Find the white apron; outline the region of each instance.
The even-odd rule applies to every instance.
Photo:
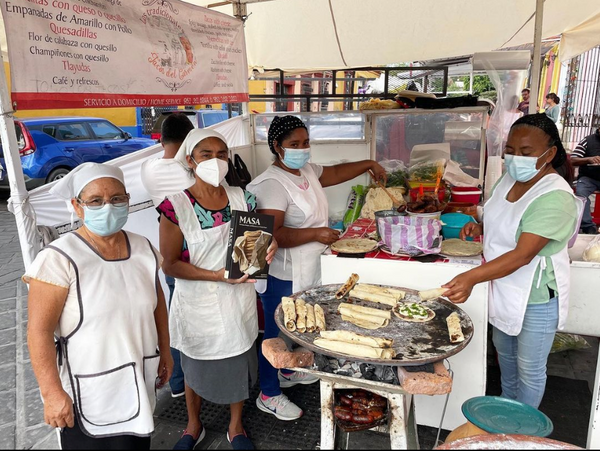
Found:
[[[328,201],[324,190],[312,166],[306,164],[299,172],[309,181],[309,189],[305,191],[301,189],[283,173],[281,169],[271,166],[251,183],[247,188],[252,192],[251,185],[256,185],[265,180],[272,179],[279,181],[290,196],[292,200],[305,215],[305,220],[298,228],[315,228],[328,226]],[[317,285],[321,285],[321,268],[320,257],[327,246],[319,242],[311,242],[296,247],[285,249],[280,248],[278,252],[291,252],[293,292],[303,291]]]
[[[170,321],[171,346],[179,350],[191,358],[201,360],[218,360],[236,356],[242,354],[251,348],[258,335],[258,321],[254,286],[248,283],[233,285],[223,282],[202,281],[177,279],[171,304]],[[225,266],[230,226],[230,222],[204,231],[187,195],[182,192],[168,197],[172,204],[179,221],[179,226],[186,240],[190,255],[190,264],[209,271],[218,271]],[[224,187],[228,196],[231,210],[248,211],[243,191],[236,187]]]
[[[157,349],[158,341],[154,312],[157,305],[157,279],[159,264],[148,239],[126,231],[131,256],[117,261],[106,261],[78,235],[72,232],[55,241],[49,246],[69,259],[76,273],[76,284],[70,288],[78,291],[78,301],[67,301],[59,320],[60,336],[57,340],[59,371],[63,387],[72,397],[79,425],[86,435],[100,437],[128,434],[148,437],[154,429],[153,414],[156,401],[156,382],[159,357]]]
[[[539,181],[517,202],[512,203],[505,199],[516,181],[506,174],[495,189],[492,196],[485,205],[484,228],[484,256],[488,262],[516,248],[517,243],[515,239],[518,227],[522,217],[533,201],[543,195],[555,190],[561,190],[573,194],[572,190],[563,178],[556,174],[547,175]],[[546,257],[535,256],[530,263],[505,277],[491,281],[489,296],[489,322],[508,335],[515,336],[520,333],[533,283],[540,283],[542,274],[547,265]],[[558,291],[559,309],[559,330],[563,328],[568,315],[570,276],[570,263],[566,245],[561,251],[550,257],[555,273]],[[534,281],[535,273],[538,267],[541,267],[539,281]],[[581,202],[574,195],[578,208],[582,208]]]

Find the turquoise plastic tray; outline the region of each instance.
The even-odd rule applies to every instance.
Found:
[[[487,396],[482,396],[469,399],[462,406],[462,411],[465,417],[474,425],[490,433],[513,434],[520,434],[533,436],[546,437],[552,433],[553,429],[553,425],[550,419],[544,414],[538,410],[530,406],[517,401],[499,397]]]

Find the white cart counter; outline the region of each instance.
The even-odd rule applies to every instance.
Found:
[[[449,263],[427,263],[369,258],[360,259],[354,258],[341,258],[334,255],[322,255],[322,284],[344,283],[352,272],[360,275],[360,282],[392,285],[421,290],[439,287],[459,274],[472,269],[472,265]],[[443,428],[451,430],[466,422],[460,410],[463,402],[472,397],[484,395],[486,387],[487,341],[487,324],[488,310],[487,306],[488,284],[480,284],[475,287],[469,300],[460,306],[472,319],[474,326],[474,335],[472,340],[464,350],[449,359],[454,375],[453,389],[450,396]],[[417,424],[435,427],[439,426],[445,396],[415,396]]]
[[[595,235],[579,235],[574,247],[568,251],[572,261],[571,266],[571,283],[569,313],[564,332],[600,337],[600,290],[600,263],[584,262],[581,255]],[[600,445],[600,356],[597,364],[588,435],[587,449],[598,449]]]

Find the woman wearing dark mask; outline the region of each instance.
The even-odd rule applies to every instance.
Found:
[[[174,449],[191,449],[205,437],[205,431],[199,418],[202,398],[218,404],[229,404],[231,415],[227,436],[234,449],[254,449],[242,426],[242,407],[257,376],[257,357],[255,343],[258,333],[256,294],[248,276],[235,280],[225,278],[225,265],[232,211],[252,211],[257,207],[254,195],[239,188],[222,185],[228,170],[229,151],[223,135],[208,129],[194,129],[189,133],[175,157],[194,174],[195,182],[191,187],[174,195],[169,195],[158,207],[160,214],[160,249],[164,256],[163,271],[176,279],[170,312],[171,347],[180,350],[185,382],[188,425]],[[266,261],[271,261],[278,247],[273,239]]]
[[[76,168],[49,191],[66,201],[84,225],[75,232],[64,235],[41,251],[23,278],[29,285],[29,309],[28,340],[32,364],[44,401],[44,419],[51,427],[60,428],[61,449],[150,449],[150,436],[154,429],[153,410],[156,402],[155,389],[169,380],[173,364],[169,348],[169,338],[165,300],[157,278],[161,257],[145,237],[121,230],[128,218],[129,202],[122,171],[114,166],[86,162]]]
[[[505,150],[505,164],[507,172],[494,187],[491,197],[485,204],[483,224],[468,224],[461,232],[461,239],[483,235],[485,263],[456,277],[444,287],[449,289],[445,294],[454,303],[466,302],[475,284],[490,281],[489,308],[489,320],[493,327],[493,340],[498,354],[501,371],[502,396],[538,407],[545,391],[547,359],[556,331],[564,326],[568,310],[570,275],[570,263],[566,245],[575,233],[582,204],[573,194],[572,187],[556,172],[566,164],[567,156],[554,123],[545,113],[523,116],[511,126]]]
[[[368,160],[325,167],[310,162],[311,152],[308,131],[303,121],[294,116],[274,117],[268,130],[268,146],[275,157],[273,164],[253,181],[247,188],[257,196],[258,212],[275,216],[274,235],[278,242],[279,249],[270,268],[266,286],[256,286],[260,293],[265,314],[265,339],[277,337],[279,331],[274,320],[274,313],[282,297],[320,284],[321,278],[320,256],[327,246],[339,239],[339,232],[328,227],[328,202],[323,188],[348,181],[370,170],[377,180],[386,180],[385,170],[375,161]],[[261,411],[275,415],[279,419],[288,421],[298,419],[302,414],[302,410],[288,399],[281,391],[281,387],[289,387],[299,384],[308,384],[316,382],[317,378],[304,374],[274,369],[260,353],[260,374],[261,392],[256,402]]]

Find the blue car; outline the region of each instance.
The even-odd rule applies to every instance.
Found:
[[[156,144],[153,140],[144,138],[133,138],[129,133],[125,132],[106,119],[89,117],[47,117],[43,118],[20,119],[15,121],[16,133],[26,185],[28,190],[62,178],[74,168],[83,162],[104,162]],[[4,153],[0,146],[0,173],[5,173]],[[7,177],[0,176],[0,189],[9,187]]]

